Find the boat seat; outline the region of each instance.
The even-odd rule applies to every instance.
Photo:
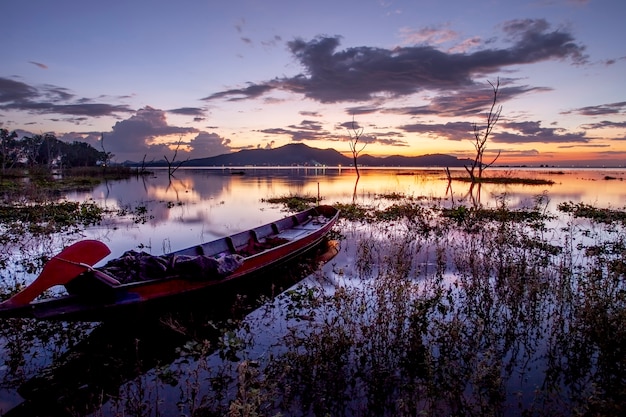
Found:
[[[253,238],[258,242],[260,242],[267,238],[267,237],[275,235],[279,233],[278,229],[276,225],[272,223],[273,224],[269,224],[262,226],[258,227],[252,230]]]
[[[226,238],[226,242],[227,241],[231,250],[235,253],[242,249],[242,248],[246,247],[250,244],[251,238],[254,242],[254,235],[249,231],[245,231],[230,236]]]
[[[294,228],[290,229],[284,230],[279,233],[278,237],[281,238],[289,240],[293,240],[301,236],[302,235],[308,234],[308,230],[304,228]]]

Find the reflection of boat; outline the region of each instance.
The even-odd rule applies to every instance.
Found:
[[[22,291],[0,304],[0,317],[33,317],[43,319],[64,319],[101,320],[116,312],[152,302],[220,285],[253,275],[267,268],[292,258],[316,246],[329,232],[339,216],[338,210],[330,206],[318,206],[264,225],[220,239],[160,256],[151,256],[144,253],[128,253],[98,269],[90,267],[110,253],[109,249],[101,242],[90,240],[78,242],[67,248],[49,261],[38,278]],[[54,285],[65,285],[69,295],[37,301],[32,301]],[[134,273],[122,276],[117,273],[130,271]]]
[[[203,294],[196,292],[173,303],[169,301],[167,311],[158,311],[154,314],[126,316],[119,320],[102,323],[48,366],[18,386],[17,391],[24,401],[5,411],[4,416],[32,416],[41,415],[54,416],[85,415],[89,414],[104,415],[100,410],[111,398],[121,398],[120,388],[125,384],[133,384],[136,380],[152,370],[175,362],[186,352],[182,347],[189,342],[202,342],[207,349],[203,354],[208,355],[218,349],[220,336],[226,331],[238,328],[240,321],[261,304],[267,302],[314,271],[320,263],[325,263],[338,253],[336,242],[330,241],[326,245],[322,244],[303,256],[281,264],[267,272],[256,275],[249,285],[242,286],[225,284],[222,290]],[[40,329],[45,333],[47,323],[39,323]],[[178,383],[184,383],[183,377]]]

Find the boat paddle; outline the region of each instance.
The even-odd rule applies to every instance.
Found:
[[[31,284],[9,299],[0,304],[0,308],[15,308],[25,306],[41,294],[46,290],[56,285],[64,285],[85,271],[92,269],[93,265],[105,257],[110,254],[110,249],[102,242],[95,240],[84,240],[75,243],[63,250],[46,263],[41,273]]]

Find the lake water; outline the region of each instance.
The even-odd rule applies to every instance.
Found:
[[[445,172],[439,169],[361,169],[361,175],[357,183],[354,170],[335,168],[285,168],[279,169],[244,168],[240,169],[179,169],[171,180],[165,171],[155,171],[154,175],[102,184],[89,193],[69,194],[68,199],[84,201],[90,198],[112,210],[126,209],[137,214],[137,207],[145,207],[146,212],[127,220],[113,219],[120,224],[108,224],[88,231],[89,236],[104,240],[111,248],[115,257],[130,248],[138,246],[157,254],[189,246],[266,223],[283,215],[282,206],[268,204],[264,199],[292,195],[320,197],[323,204],[356,202],[377,207],[390,203],[380,195],[396,193],[420,199],[427,205],[471,205],[468,183],[452,181],[450,193]],[[582,202],[600,207],[626,208],[625,169],[594,170],[516,169],[490,169],[486,175],[492,175],[552,180],[554,185],[505,185],[483,184],[481,191],[481,204],[493,208],[504,195],[509,208],[532,207],[537,196],[547,194],[551,210],[560,202]],[[452,170],[452,176],[465,176],[464,170]]]
[[[235,396],[243,359],[260,360],[284,349],[282,343],[292,330],[306,336],[312,318],[293,307],[311,295],[304,285],[293,287],[297,297],[280,298],[249,314],[243,330],[234,330],[227,340],[242,357],[227,361],[228,346],[220,346],[220,354],[210,353],[218,346],[204,346],[197,341],[210,340],[212,318],[194,310],[192,317],[170,318],[164,327],[162,320],[138,329],[80,323],[42,324],[27,320],[1,323],[0,352],[5,362],[0,368],[0,415],[13,408],[14,415],[34,415],[43,411],[55,415],[67,415],[51,406],[57,397],[76,408],[71,415],[120,415],[120,409],[128,415],[172,415],[180,398],[195,398],[194,386],[206,395],[207,385],[227,381],[224,390]],[[358,183],[353,169],[325,168],[239,168],[235,169],[179,169],[172,178],[159,169],[149,176],[101,184],[90,192],[69,193],[67,199],[82,202],[92,200],[112,211],[103,223],[69,237],[70,241],[93,237],[106,243],[113,252],[102,263],[132,248],[160,254],[242,231],[286,215],[282,205],[265,202],[267,198],[295,195],[318,197],[325,204],[354,202],[381,209],[395,202],[387,196],[401,194],[426,206],[472,206],[468,183],[454,181],[450,184],[443,169],[362,169]],[[539,195],[552,213],[561,202],[585,203],[602,208],[626,208],[625,169],[504,169],[488,169],[488,175],[551,180],[553,185],[482,185],[480,203],[490,208],[505,202],[509,208],[533,207]],[[523,366],[508,371],[505,402],[514,415],[517,400],[525,407],[537,400],[534,388],[544,384],[544,370],[556,358],[572,368],[579,358],[562,355],[557,349],[568,343],[575,344],[583,336],[551,333],[552,319],[546,319],[548,324],[540,330],[534,321],[514,323],[511,332],[533,334],[530,341],[512,337],[510,351],[503,350],[507,362],[520,356]],[[331,292],[338,281],[372,298],[371,288],[351,278],[362,273],[371,276],[376,272],[355,272],[356,255],[378,261],[388,256],[381,248],[402,248],[407,230],[396,231],[386,227],[345,223],[341,225],[345,239],[341,253],[323,270],[324,284],[309,280],[307,285],[320,286]],[[449,241],[436,242],[428,249],[413,248],[416,257],[411,267],[420,271],[415,289],[427,291],[433,276],[434,255],[440,247],[448,244],[462,249],[475,242],[452,236]],[[545,298],[514,299],[514,306],[539,317],[554,317],[554,294],[545,289]],[[510,317],[514,312],[504,294],[492,299],[489,291],[471,307],[481,309],[489,302],[489,314]],[[459,328],[448,329],[444,319],[456,314],[479,329],[484,317],[474,323],[469,311],[449,311],[434,316],[442,320],[441,327],[430,330],[443,339]],[[356,414],[368,399],[353,397],[343,402]],[[461,292],[469,282],[447,273],[444,278]],[[330,310],[309,312],[331,322],[341,313]],[[350,315],[368,307],[343,305],[338,311]],[[28,392],[42,404],[24,403],[21,393]],[[491,334],[493,346],[498,345],[509,332]],[[35,390],[44,386],[54,394],[41,397]],[[597,231],[580,231],[580,239],[587,239]],[[485,260],[491,263],[491,252],[479,248]],[[107,405],[90,409],[90,405],[98,403],[99,394]],[[178,378],[178,385],[169,386],[167,377]],[[466,342],[464,356],[475,354]],[[480,362],[489,366],[489,355],[483,356]],[[451,176],[464,176],[464,170],[456,170]],[[186,404],[184,412],[191,414],[192,407]],[[369,248],[376,248],[376,253],[366,253]],[[437,349],[447,347],[445,340]],[[575,257],[584,264],[585,257]],[[555,377],[556,385],[564,383]]]

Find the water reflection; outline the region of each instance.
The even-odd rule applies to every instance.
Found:
[[[160,255],[171,249],[186,247],[263,224],[283,215],[280,206],[268,204],[262,200],[272,197],[292,195],[305,195],[322,198],[324,203],[355,203],[381,207],[392,202],[379,196],[398,194],[422,201],[427,205],[471,206],[477,202],[477,193],[471,193],[471,184],[457,181],[449,182],[444,169],[372,169],[362,168],[360,178],[356,177],[354,170],[345,168],[247,168],[229,169],[179,169],[173,178],[168,178],[167,170],[155,171],[153,175],[100,185],[90,193],[74,193],[68,197],[81,202],[91,198],[113,210],[126,210],[132,213],[139,207],[148,210],[143,214],[124,219],[114,217],[102,227],[87,231],[88,236],[103,240],[112,247],[112,258],[131,248],[138,247]],[[626,174],[625,170],[570,170],[534,169],[519,170],[491,168],[485,175],[548,179],[554,181],[554,185],[480,184],[480,203],[487,207],[494,207],[504,199],[510,208],[533,207],[538,196],[547,197],[549,210],[554,210],[559,203],[568,201],[583,202],[603,207],[626,207],[626,195],[623,184]],[[451,169],[452,178],[466,175],[463,169]]]
[[[5,353],[9,353],[3,374],[0,398],[4,392],[15,396],[4,404],[0,400],[0,416],[33,416],[37,415],[58,416],[89,415],[94,412],[115,415],[121,410],[128,411],[130,402],[128,398],[118,402],[120,392],[139,381],[146,379],[146,396],[161,395],[161,401],[167,400],[163,407],[162,415],[172,415],[176,410],[176,395],[178,380],[167,368],[198,360],[198,355],[210,355],[220,349],[219,341],[225,332],[235,331],[244,317],[263,302],[267,302],[311,273],[322,260],[328,260],[335,252],[327,252],[327,247],[323,244],[311,253],[242,282],[230,283],[217,293],[206,292],[187,297],[176,303],[168,302],[166,306],[136,312],[134,316],[99,324],[51,322],[39,323],[29,320],[6,320],[2,326],[2,334],[7,343]],[[38,353],[55,353],[43,360],[36,360]],[[221,348],[221,355],[232,355],[234,351]],[[228,360],[238,360],[235,356]],[[19,395],[13,394],[13,388]]]
[[[574,382],[566,396],[584,398],[586,378],[608,393],[606,398],[624,400],[623,352],[606,343],[624,341],[623,276],[623,239],[615,238],[615,251],[602,255],[603,263],[594,269],[578,271],[574,280],[565,269],[573,258],[593,267],[593,255],[571,254],[549,264],[548,243],[523,230],[498,229],[497,239],[486,233],[481,241],[452,236],[451,241],[411,239],[411,245],[393,244],[398,230],[382,225],[379,242],[341,230],[349,237],[341,262],[333,272],[335,276],[355,275],[356,264],[367,255],[382,263],[388,249],[398,249],[396,267],[414,266],[434,282],[407,282],[406,292],[391,292],[392,285],[375,287],[383,297],[406,297],[409,302],[396,305],[416,325],[430,326],[433,350],[430,358],[434,371],[452,374],[430,374],[430,381],[452,384],[446,393],[454,400],[464,400],[467,380],[474,381],[488,407],[502,400],[505,389],[509,404],[533,402],[534,388],[545,384],[555,396],[539,399],[536,404],[550,403],[567,384]],[[470,184],[454,181],[449,183],[443,170],[362,170],[358,182],[353,170],[292,168],[279,170],[245,169],[242,176],[226,170],[178,170],[171,182],[166,172],[156,171],[153,176],[103,184],[90,193],[74,193],[69,198],[81,202],[91,197],[109,209],[127,211],[128,216],[111,215],[103,225],[87,229],[77,238],[92,237],[107,242],[114,258],[132,247],[159,254],[250,228],[284,215],[280,206],[261,202],[265,198],[293,194],[320,195],[327,204],[355,202],[381,207],[394,202],[379,195],[399,193],[431,205],[472,205]],[[121,389],[139,389],[148,382],[172,408],[177,395],[160,391],[165,384],[160,366],[175,360],[185,361],[186,341],[201,339],[210,341],[211,317],[203,315],[211,304],[201,303],[200,313],[167,321],[184,327],[184,336],[161,321],[142,324],[139,328],[107,327],[93,332],[92,328],[22,322],[2,322],[0,345],[4,358],[0,391],[0,414],[23,401],[14,389],[28,379],[21,392],[32,400],[15,409],[14,415],[34,415],[34,404],[41,403],[49,414],[54,412],[44,404],[60,395],[73,406],[86,410],[95,393],[116,395]],[[532,207],[538,194],[547,196],[551,213],[560,202],[583,202],[602,207],[626,207],[625,171],[545,170],[489,170],[492,174],[551,179],[556,183],[550,186],[501,185],[485,184],[481,187],[481,204],[493,207],[504,197],[509,208]],[[411,340],[404,332],[397,332],[405,368],[415,384],[423,382],[421,371],[428,364],[420,332]],[[457,263],[466,262],[453,293],[448,288],[449,281],[440,281],[436,263],[447,247],[458,249]],[[346,334],[344,324],[331,328],[331,342],[314,347],[326,355],[317,365],[331,377],[338,367],[328,368],[328,357],[343,361],[344,356],[333,356],[341,343],[360,333]],[[362,296],[334,310],[336,299],[326,298],[329,306],[322,315],[332,324],[342,311],[346,320],[357,320],[364,316],[352,314],[370,300]],[[591,246],[588,232],[596,229],[571,221],[562,247]],[[491,281],[488,273],[474,274],[475,257],[485,266],[500,271],[502,280],[511,274],[510,268],[524,266],[511,282]],[[389,383],[387,362],[374,363],[385,356],[365,355],[364,366],[381,372],[372,376]],[[413,391],[432,403],[437,412],[442,385],[433,391]],[[448,297],[452,294],[469,302],[457,305],[445,298],[442,311],[427,297]],[[586,281],[594,270],[601,276],[610,267],[616,269],[614,280]],[[515,236],[528,247],[516,243],[505,253],[499,240]],[[371,331],[368,343],[383,341],[384,334],[366,326],[358,331]],[[302,298],[310,303],[311,315],[320,313],[316,298]],[[397,223],[401,230],[416,233],[416,224]],[[302,382],[302,375],[292,366],[293,387]],[[420,244],[433,250],[416,256],[406,248],[420,250]],[[272,333],[260,332],[270,346],[277,342]],[[311,340],[299,332],[297,341],[311,348]],[[52,390],[37,396],[32,387],[43,386]],[[51,237],[51,243],[37,243],[51,248],[59,245],[59,238]],[[307,330],[309,317],[293,315],[290,320],[300,319]],[[308,356],[302,354],[302,366],[313,370]],[[497,372],[501,364],[509,364],[501,380]],[[389,310],[371,310],[385,320]],[[370,385],[370,389],[395,386],[387,383]],[[554,280],[554,271],[561,271],[562,283]],[[116,355],[101,361],[108,348]],[[112,370],[117,363],[123,369],[107,372],[96,364]],[[339,403],[350,405],[350,398],[341,397]],[[293,310],[281,309],[283,315],[295,314]],[[477,342],[489,348],[479,353]],[[599,338],[602,321],[608,323]],[[202,353],[218,361],[207,349]],[[603,283],[613,282],[617,287],[605,287]],[[181,376],[193,377],[194,369]],[[150,393],[141,400],[150,403]],[[408,390],[420,385],[401,386]],[[74,391],[59,393],[65,387]],[[328,393],[340,397],[341,391]],[[381,347],[377,352],[392,352]],[[81,362],[84,353],[90,360]],[[359,268],[372,267],[365,262]]]
[[[246,203],[246,208],[259,208],[261,200],[267,197],[294,194],[304,194],[317,197],[319,187],[320,195],[328,202],[348,202],[355,197],[360,202],[371,202],[375,195],[395,192],[418,198],[446,199],[452,190],[455,201],[463,204],[470,196],[471,184],[454,181],[450,183],[443,169],[416,170],[400,169],[361,169],[361,175],[358,179],[353,171],[344,169],[326,169],[298,168],[270,169],[250,168],[242,171],[245,175],[232,175],[229,170],[203,169],[180,169],[171,180],[164,171],[155,171],[155,175],[100,185],[90,193],[74,193],[71,198],[81,200],[90,197],[114,207],[120,207],[139,200],[170,201],[188,203],[197,203],[203,201],[223,202],[233,206]],[[505,194],[515,201],[524,202],[545,191],[557,202],[572,200],[578,202],[595,203],[601,206],[622,206],[626,201],[623,184],[626,174],[625,170],[517,170],[491,169],[488,175],[552,180],[556,184],[538,186],[518,184],[501,185],[483,184],[481,192],[482,204],[491,206],[499,195]],[[452,169],[452,176],[463,176],[463,171]]]

